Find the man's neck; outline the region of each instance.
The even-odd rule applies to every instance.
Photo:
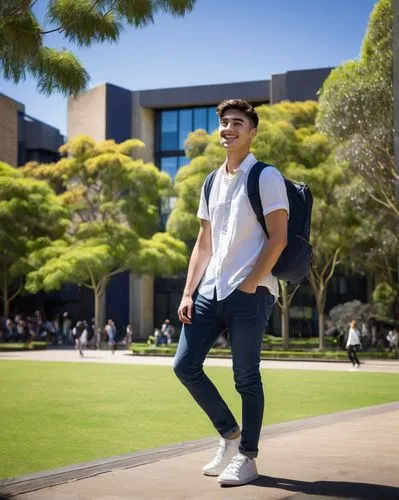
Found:
[[[236,170],[241,164],[249,154],[249,150],[244,150],[246,151],[235,152],[227,153],[227,159],[226,168],[227,172],[231,174],[235,174]]]

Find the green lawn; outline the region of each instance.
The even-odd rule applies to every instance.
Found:
[[[4,361],[0,363],[1,389],[0,419],[2,435],[0,451],[0,477],[4,478],[99,458],[214,435],[212,427],[174,375],[170,367],[21,361]],[[399,375],[355,372],[335,372],[263,370],[266,399],[265,425],[274,423],[398,400],[399,388]],[[236,415],[240,416],[240,399],[234,390],[231,369],[214,367],[207,370]]]

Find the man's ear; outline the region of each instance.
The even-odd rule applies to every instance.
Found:
[[[257,134],[257,128],[252,128],[250,132],[250,135],[252,141],[256,136]]]

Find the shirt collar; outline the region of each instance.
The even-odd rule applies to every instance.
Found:
[[[253,153],[249,153],[236,170],[236,174],[241,172],[246,173],[251,166],[256,162],[256,159]],[[227,158],[222,167],[223,167],[223,172],[226,176],[227,174],[227,169],[226,171],[227,163]]]

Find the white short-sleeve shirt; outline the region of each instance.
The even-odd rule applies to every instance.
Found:
[[[247,193],[247,179],[249,171],[257,161],[254,155],[250,153],[236,170],[234,175],[228,174],[226,170],[226,162],[219,168],[215,176],[210,195],[209,204],[209,211],[205,198],[203,186],[197,216],[202,219],[209,220],[211,224],[212,236],[212,256],[199,287],[199,293],[209,299],[213,299],[215,287],[218,301],[225,299],[250,273],[256,262],[267,238],[251,206]],[[285,209],[289,215],[289,204],[284,179],[278,170],[272,166],[263,170],[259,178],[260,193],[264,216],[278,209]],[[261,279],[258,285],[266,286],[275,297],[279,297],[278,280],[270,273]]]

